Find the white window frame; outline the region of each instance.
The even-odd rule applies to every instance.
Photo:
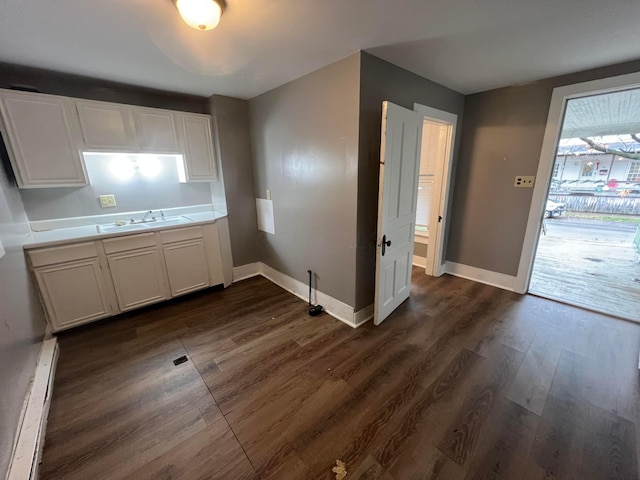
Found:
[[[593,95],[608,93],[627,89],[640,88],[640,72],[600,79],[592,81],[555,88],[552,95],[536,178],[521,254],[517,275],[513,284],[513,291],[524,294],[528,291],[535,253],[540,234],[546,201],[551,181],[552,166],[557,154],[557,148],[567,103],[570,99]]]

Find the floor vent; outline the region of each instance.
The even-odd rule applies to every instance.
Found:
[[[179,365],[188,361],[188,358],[185,356],[181,356],[173,361],[174,365]]]

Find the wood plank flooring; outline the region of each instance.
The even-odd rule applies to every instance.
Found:
[[[480,479],[638,479],[640,396],[637,362],[640,345],[640,326],[532,296],[523,296],[451,276],[427,277],[415,269],[411,298],[378,328],[369,323],[355,330],[326,315],[308,317],[306,304],[263,278],[251,278],[223,290],[206,292],[60,334],[60,353],[41,469],[41,479],[335,479],[331,470],[338,459],[346,462],[347,480]],[[189,361],[175,366],[173,361],[183,355]]]
[[[634,233],[630,231],[624,241],[618,238],[610,239],[607,232],[599,231],[597,226],[590,227],[594,230],[591,235],[586,235],[581,231],[573,236],[568,236],[568,232],[556,226],[565,219],[546,219],[547,235],[540,235],[529,291],[534,294],[635,321],[640,323],[640,264],[636,262],[637,254],[632,241]]]

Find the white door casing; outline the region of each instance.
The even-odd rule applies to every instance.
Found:
[[[430,275],[439,276],[445,273],[445,260],[444,256],[445,240],[445,235],[448,218],[448,201],[451,194],[451,174],[453,162],[453,147],[456,133],[457,115],[420,104],[414,102],[414,110],[422,115],[425,120],[443,125],[445,127],[443,144],[444,150],[442,155],[438,155],[438,164],[435,169],[436,173],[434,180],[433,195],[432,202],[426,265],[425,272]]]
[[[377,326],[385,319],[403,302],[410,297],[418,184],[418,176],[423,118],[420,114],[385,101],[382,108],[382,123],[381,134],[376,267],[376,281],[374,311],[374,322]]]
[[[609,93],[634,88],[640,88],[640,72],[611,77],[575,84],[558,87],[553,90],[537,172],[520,260],[515,284],[513,289],[516,293],[527,294],[544,214],[545,206],[551,181],[552,171],[565,113],[566,104],[570,99],[593,95]]]

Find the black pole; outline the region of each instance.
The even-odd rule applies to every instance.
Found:
[[[312,316],[316,316],[322,313],[324,309],[321,305],[312,305],[311,299],[312,287],[312,278],[313,274],[311,270],[308,270],[309,278],[309,315]]]

